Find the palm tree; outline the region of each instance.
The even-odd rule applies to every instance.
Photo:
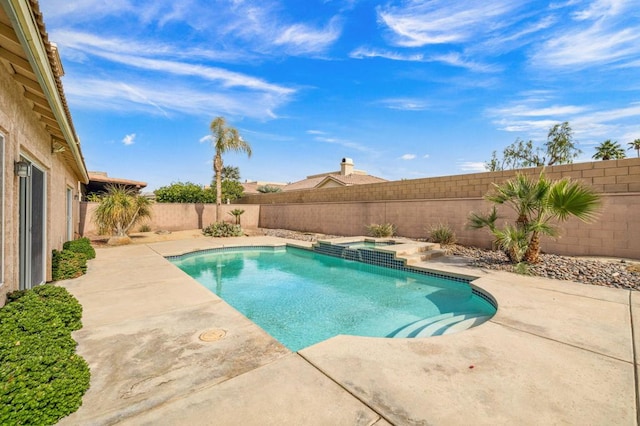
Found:
[[[215,154],[213,162],[213,166],[215,174],[216,188],[216,220],[221,222],[222,210],[221,206],[222,202],[222,178],[223,164],[222,155],[228,151],[245,152],[250,157],[252,153],[250,144],[242,139],[237,129],[226,125],[226,120],[222,117],[217,117],[211,122],[210,127],[212,134],[212,143],[215,149]]]
[[[470,225],[474,228],[488,227],[494,236],[498,246],[506,252],[510,260],[516,262],[524,260],[530,263],[539,263],[540,235],[556,236],[558,232],[551,222],[556,221],[563,222],[573,216],[585,222],[593,221],[600,205],[600,196],[592,189],[577,181],[571,181],[567,178],[557,181],[551,181],[542,174],[536,180],[518,173],[516,177],[501,184],[494,184],[494,191],[484,197],[497,205],[506,205],[512,208],[517,214],[516,227],[508,225],[503,229],[498,229],[495,224],[498,218],[495,207],[489,215],[471,214]]]
[[[106,187],[107,191],[101,198],[100,203],[95,212],[94,217],[95,222],[102,233],[110,233],[113,237],[109,240],[109,244],[128,244],[130,240],[127,235],[130,229],[143,218],[147,218],[151,216],[150,200],[139,195],[136,191],[121,185],[110,185]]]
[[[620,144],[614,141],[606,140],[596,147],[596,153],[591,157],[594,159],[610,160],[611,159],[622,159],[626,157],[626,155],[623,148],[621,148]]]
[[[640,138],[637,138],[639,139],[636,139],[632,142],[630,142],[627,144],[631,146],[627,149],[633,149],[637,151],[637,155],[640,159]]]

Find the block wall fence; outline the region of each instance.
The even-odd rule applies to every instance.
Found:
[[[216,204],[169,203],[152,203],[152,217],[134,228],[134,232],[138,230],[142,224],[148,225],[152,231],[163,230],[174,231],[200,229],[207,226],[216,221]],[[256,205],[231,205],[224,204],[222,208],[222,220],[226,222],[235,223],[235,217],[228,213],[235,209],[242,209],[246,211],[239,217],[243,228],[258,228],[260,206]],[[80,206],[80,233],[84,236],[90,236],[98,234],[93,220],[93,214],[99,203],[83,202]]]
[[[282,228],[301,231],[340,235],[362,235],[366,233],[365,225],[373,223],[392,223],[396,225],[398,235],[415,238],[425,238],[428,234],[427,227],[445,222],[454,229],[461,244],[490,248],[492,239],[486,230],[471,230],[467,228],[467,217],[471,211],[488,211],[492,206],[482,198],[493,186],[514,176],[517,171],[502,171],[397,181],[355,186],[252,195],[243,197],[239,202],[260,206],[258,226],[266,228]],[[640,157],[621,160],[611,160],[546,167],[544,171],[546,176],[552,179],[570,178],[580,180],[602,194],[603,206],[598,220],[588,225],[576,219],[560,224],[561,238],[543,240],[543,251],[556,254],[606,256],[640,259]],[[540,175],[542,167],[518,170],[527,175]],[[513,213],[507,209],[498,210],[505,220],[512,220]]]

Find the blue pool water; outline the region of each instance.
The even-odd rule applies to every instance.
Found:
[[[476,325],[489,319],[496,311],[494,306],[474,293],[468,283],[349,261],[292,247],[248,249],[185,255],[170,261],[219,296],[294,352],[339,334],[384,337],[418,337],[442,334]]]

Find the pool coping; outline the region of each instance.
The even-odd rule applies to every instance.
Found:
[[[205,247],[276,244],[308,245],[300,242],[266,237],[222,240],[201,238],[141,245],[137,247],[99,248],[86,276],[61,283],[79,299],[85,311],[85,328],[75,333],[80,353],[87,358],[92,370],[91,388],[78,412],[62,420],[61,424],[126,422],[133,424],[172,419],[204,423],[217,415],[222,424],[328,424],[339,418],[351,418],[341,424],[506,423],[540,424],[545,422],[631,424],[637,422],[636,341],[633,327],[638,323],[639,292],[634,292],[470,268],[450,258],[426,262],[422,267],[447,273],[479,276],[473,283],[493,295],[500,304],[495,317],[479,327],[452,335],[417,339],[393,339],[338,336],[295,353],[283,349],[269,339],[226,304],[162,257],[168,253],[186,252]],[[238,370],[238,356],[221,361],[220,368],[236,366],[222,376],[209,377],[206,385],[180,387],[180,383],[192,382],[203,374],[193,362],[182,365],[169,350],[151,350],[146,335],[162,334],[162,345],[171,345],[184,340],[185,318],[198,314],[201,319],[203,310],[212,318],[237,318],[227,324],[229,337],[221,343],[227,351],[249,338],[262,343],[252,349],[240,345],[229,353],[250,354],[243,369]],[[117,349],[135,339],[131,352],[150,354],[148,371],[137,379],[146,387],[125,402],[117,392],[135,387],[131,377],[111,378],[113,371],[139,371],[139,357]],[[151,325],[159,319],[172,325],[166,331]],[[240,409],[229,419],[221,407],[231,406]],[[285,368],[294,368],[299,377],[289,375]],[[212,345],[206,359],[218,352]],[[190,407],[199,407],[195,412],[184,411]],[[106,341],[121,343],[104,346]]]

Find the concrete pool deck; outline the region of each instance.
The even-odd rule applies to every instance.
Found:
[[[633,333],[640,328],[640,292],[636,292],[471,268],[445,258],[423,263],[427,268],[480,277],[473,283],[491,294],[499,303],[498,313],[483,325],[457,334],[419,339],[393,339],[338,336],[294,353],[162,257],[219,246],[305,244],[268,236],[225,239],[198,238],[97,249],[97,258],[89,262],[88,275],[61,283],[83,304],[83,328],[74,333],[79,352],[91,367],[91,385],[79,410],[58,424],[289,425],[330,425],[533,424],[637,424],[637,362],[638,340]],[[198,337],[207,330],[224,330],[225,336],[217,341],[203,341]]]

